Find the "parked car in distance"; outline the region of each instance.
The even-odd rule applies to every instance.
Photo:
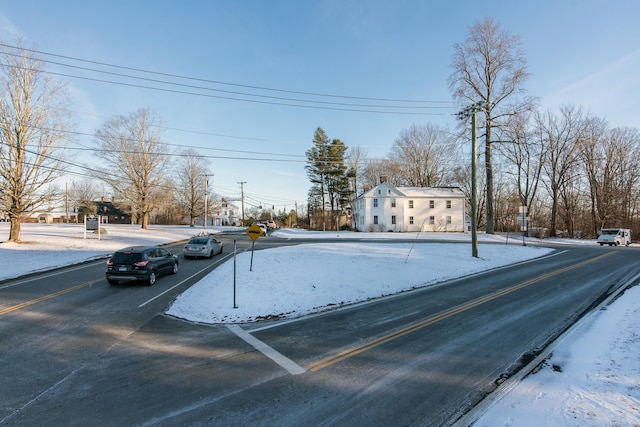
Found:
[[[263,221],[263,222],[267,227],[268,230],[271,231],[275,230],[277,228],[276,223],[272,220],[266,220],[268,221]]]
[[[258,226],[261,230],[263,235],[266,236],[268,231],[268,229],[267,225],[261,222],[255,222],[254,224]]]
[[[191,258],[204,257],[211,258],[213,255],[222,253],[223,247],[222,243],[213,237],[209,236],[195,236],[186,243],[183,249],[183,256],[186,258]]]
[[[178,270],[179,264],[178,257],[162,247],[155,247],[135,246],[121,249],[117,251],[108,259],[107,264],[106,278],[109,283],[114,285],[120,282],[143,282],[150,286],[154,285],[158,276],[165,274],[176,274]]]

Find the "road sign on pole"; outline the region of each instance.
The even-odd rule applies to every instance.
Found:
[[[250,271],[252,271],[252,268],[254,249],[255,242],[259,237],[263,236],[263,232],[261,228],[256,224],[252,224],[246,231],[246,232],[252,240],[251,260],[250,263]]]

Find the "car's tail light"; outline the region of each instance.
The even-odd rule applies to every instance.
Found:
[[[134,263],[133,265],[136,267],[144,267],[148,265],[149,263],[149,261],[147,260],[142,260],[144,261],[139,261]]]
[[[107,263],[106,261],[108,267],[112,267],[114,264],[112,260],[110,258],[108,261],[107,259]]]

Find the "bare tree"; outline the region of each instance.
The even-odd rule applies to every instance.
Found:
[[[361,181],[364,187],[373,187],[379,184],[382,177],[385,177],[386,181],[395,186],[403,186],[401,166],[397,163],[385,158],[374,158],[369,160],[365,167],[363,169]]]
[[[472,104],[479,101],[484,103],[484,132],[485,164],[487,191],[486,200],[487,221],[486,232],[492,234],[494,230],[494,213],[493,198],[494,184],[492,160],[492,130],[500,124],[501,119],[513,114],[516,109],[525,109],[521,106],[516,108],[512,104],[528,105],[529,100],[519,100],[518,96],[524,94],[524,83],[529,75],[526,69],[527,63],[520,36],[511,34],[503,30],[490,17],[483,21],[475,23],[469,30],[467,37],[463,43],[454,45],[452,64],[453,72],[449,78],[449,86],[455,99],[461,102]],[[510,100],[512,105],[507,105]]]
[[[362,191],[362,175],[367,159],[367,151],[360,147],[350,147],[347,151],[345,158],[345,163],[348,169],[347,174],[351,182],[351,189],[354,199]]]
[[[99,194],[95,186],[95,181],[88,179],[84,179],[74,184],[73,192],[74,194],[74,205],[77,203],[78,212],[76,213],[77,219],[82,220],[86,216],[96,215],[97,211],[97,206],[94,202]]]
[[[521,206],[526,206],[529,212],[538,191],[545,152],[543,143],[544,139],[535,137],[529,114],[525,113],[513,116],[502,130],[501,135],[502,143],[497,146],[504,158],[506,163],[511,165],[505,173],[514,177]]]
[[[593,235],[597,235],[598,231],[604,224],[606,219],[610,214],[610,203],[614,202],[610,195],[609,187],[612,182],[611,176],[615,173],[611,168],[615,165],[608,160],[612,153],[608,153],[604,140],[607,128],[606,122],[602,119],[591,119],[587,125],[585,131],[583,144],[581,146],[581,156],[589,185],[590,207],[591,221],[592,219],[591,231]]]
[[[52,198],[57,197],[52,184],[65,171],[64,163],[57,158],[70,134],[69,111],[67,107],[67,97],[64,85],[47,77],[43,72],[44,62],[34,53],[35,49],[26,49],[19,38],[15,47],[4,44],[0,44],[0,151],[0,186],[2,190],[1,202],[11,221],[8,241],[19,242],[21,230],[20,226],[22,218],[27,214],[51,202]]]
[[[467,215],[471,213],[470,209],[472,205],[471,200],[472,193],[471,184],[471,165],[461,166],[454,169],[453,173],[454,177],[454,183],[462,190],[466,197],[466,207],[470,210],[466,210]],[[477,226],[480,228],[485,225],[485,220],[484,215],[486,203],[486,190],[479,193],[476,210]],[[478,176],[478,187],[482,189],[486,189],[486,185],[483,176]]]
[[[99,146],[97,155],[106,161],[109,167],[101,169],[101,179],[113,187],[123,208],[131,210],[132,216],[137,218],[143,229],[148,228],[150,214],[162,204],[166,195],[165,174],[168,169],[169,151],[166,145],[162,142],[160,133],[161,125],[161,120],[153,111],[146,109],[140,109],[126,116],[121,115],[110,117],[96,133],[96,140]]]
[[[537,121],[538,131],[546,146],[543,169],[546,175],[546,183],[552,203],[551,213],[550,236],[556,236],[557,230],[558,209],[561,195],[565,188],[575,186],[575,180],[579,178],[578,168],[579,156],[584,138],[586,122],[582,109],[571,105],[564,105],[560,107],[560,114],[558,117],[550,111],[537,115]]]
[[[633,128],[616,128],[606,131],[604,121],[593,119],[589,122],[587,137],[582,145],[582,155],[589,184],[594,235],[601,228],[607,226],[617,226],[617,223],[630,224],[635,210],[636,196],[640,179],[640,172],[637,167],[640,160],[640,132]]]
[[[448,137],[448,133],[443,128],[433,124],[419,125],[414,124],[407,129],[403,129],[393,145],[391,151],[391,161],[404,165],[402,169],[404,185],[414,187],[429,187],[446,185],[447,175],[450,166],[446,161],[452,157],[454,147]]]
[[[176,166],[176,180],[177,191],[176,196],[177,202],[184,214],[188,215],[190,227],[194,227],[196,217],[203,214],[204,210],[205,198],[208,192],[207,183],[207,176],[212,175],[209,170],[209,166],[204,158],[195,149],[187,149],[182,152]]]

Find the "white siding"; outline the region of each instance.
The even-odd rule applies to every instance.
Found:
[[[387,183],[383,183],[378,186],[364,193],[354,203],[354,225],[357,230],[365,232],[372,231],[415,232],[419,231],[432,232],[465,232],[465,197],[461,190],[449,188],[419,188],[407,187],[395,188]],[[378,223],[374,224],[374,217],[378,218]],[[396,221],[394,225],[392,219],[395,215]],[[375,201],[377,198],[377,207],[374,207]],[[413,216],[413,225],[409,220]],[[433,224],[429,219],[433,217]]]

